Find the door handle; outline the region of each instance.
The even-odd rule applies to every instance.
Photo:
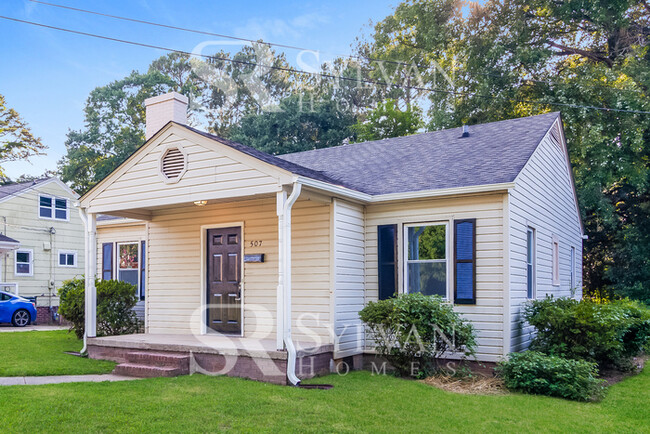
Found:
[[[237,295],[235,299],[235,301],[241,301],[241,292],[242,286],[240,281],[237,286],[238,286]]]

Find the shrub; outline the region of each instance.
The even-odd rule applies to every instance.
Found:
[[[468,322],[463,320],[459,314],[453,310],[453,306],[437,296],[426,296],[418,293],[402,295],[395,298],[369,303],[360,313],[360,317],[368,326],[378,354],[386,358],[401,376],[415,375],[420,376],[429,375],[439,370],[438,359],[449,351],[460,352],[464,357],[473,355],[476,345],[474,327]]]
[[[137,302],[136,290],[134,286],[125,282],[110,280],[101,281],[96,280],[97,296],[97,336],[106,336],[134,333],[138,332],[142,326],[133,309]],[[80,340],[84,336],[85,316],[85,284],[83,278],[76,278],[64,282],[59,290],[60,304],[59,311],[72,325],[72,329]]]
[[[537,333],[531,343],[531,349],[540,351],[547,354],[596,362],[602,367],[615,366],[619,368],[629,366],[630,358],[642,352],[650,337],[650,310],[639,303],[628,300],[622,300],[600,303],[590,300],[577,301],[572,299],[547,297],[546,299],[532,301],[524,309],[524,318],[537,329]]]
[[[597,378],[598,371],[597,364],[581,360],[566,359],[558,356],[550,356],[534,351],[527,351],[522,353],[511,353],[508,361],[499,363],[496,370],[498,375],[503,378],[505,386],[509,389],[527,393],[558,397],[574,400],[584,401],[595,400],[602,397],[605,390],[604,381]]]

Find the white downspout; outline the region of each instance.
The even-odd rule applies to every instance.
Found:
[[[79,207],[79,214],[84,226],[84,266],[85,294],[87,293],[88,289],[88,282],[87,278],[89,271],[89,263],[88,259],[89,254],[88,218],[87,214],[84,208]],[[87,335],[86,330],[84,330],[83,343],[83,347],[79,354],[84,355],[87,351]],[[87,312],[87,300],[85,303]],[[74,205],[78,206],[78,203]]]
[[[287,378],[290,383],[295,386],[300,384],[300,380],[295,374],[297,353],[291,335],[292,311],[292,282],[291,235],[292,231],[291,224],[291,213],[292,207],[300,195],[302,186],[300,183],[294,182],[292,191],[284,205],[283,214],[283,220],[284,226],[283,230],[284,266],[283,304],[284,310],[284,317],[283,338],[285,346],[287,350]]]

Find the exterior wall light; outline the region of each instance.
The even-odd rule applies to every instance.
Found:
[[[198,201],[193,201],[194,205],[199,206],[204,206],[208,203],[207,202],[206,200],[196,200]]]

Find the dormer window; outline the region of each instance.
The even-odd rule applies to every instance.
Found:
[[[59,198],[43,195],[39,195],[39,217],[45,219],[68,220],[68,200],[64,198]]]

